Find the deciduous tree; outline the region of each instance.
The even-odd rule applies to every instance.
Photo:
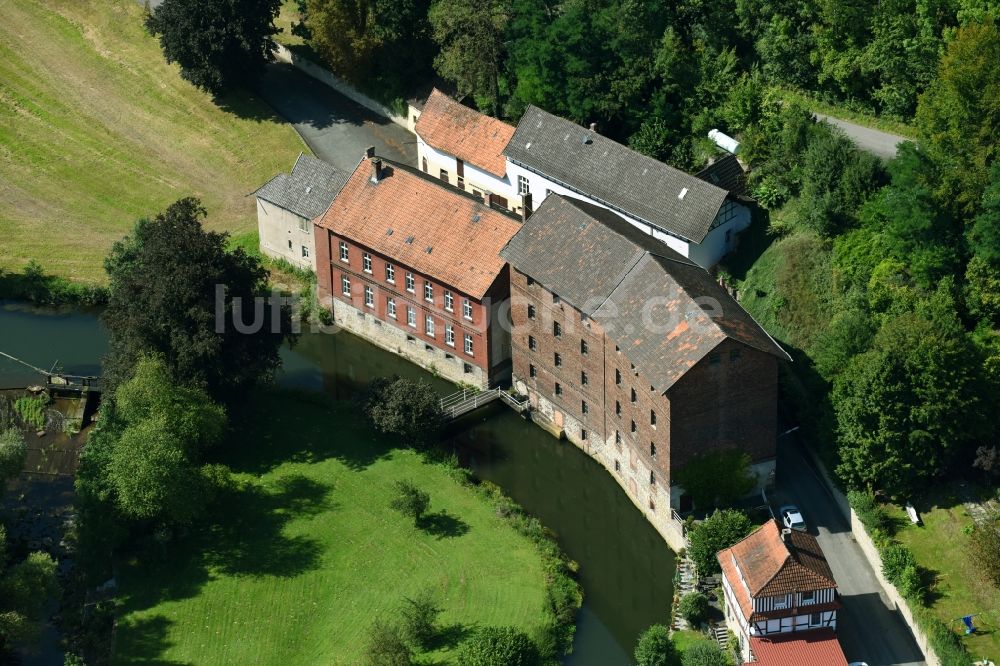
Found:
[[[514,627],[484,627],[476,632],[460,646],[458,657],[458,666],[537,666],[539,660],[537,648],[523,631]]]
[[[708,576],[721,571],[716,556],[717,552],[738,542],[753,531],[754,526],[746,514],[737,510],[727,509],[716,511],[693,529],[690,533],[688,555],[695,564],[699,575]]]
[[[669,635],[669,630],[664,624],[653,624],[640,636],[634,652],[634,656],[637,666],[676,666],[679,662],[677,651]]]

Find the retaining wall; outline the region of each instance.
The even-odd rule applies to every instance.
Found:
[[[885,595],[899,612],[909,628],[924,655],[927,666],[941,666],[941,662],[931,648],[928,637],[919,625],[913,611],[894,585],[887,580],[883,574],[881,557],[876,546],[855,512],[850,506],[846,497],[835,485],[821,462],[808,447],[804,447],[813,465],[817,469],[832,495],[839,510],[850,523],[852,534],[873,571]]]

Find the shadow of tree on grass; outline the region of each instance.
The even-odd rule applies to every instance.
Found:
[[[118,654],[128,655],[127,663],[145,664],[161,666],[188,666],[190,662],[173,661],[161,658],[162,653],[173,644],[168,638],[168,630],[173,622],[165,616],[159,615],[135,620],[124,620],[119,623],[118,629],[117,650]]]
[[[469,532],[470,527],[466,522],[442,509],[434,513],[423,515],[417,523],[417,527],[430,535],[435,536],[438,540],[446,538],[453,538],[463,536]]]

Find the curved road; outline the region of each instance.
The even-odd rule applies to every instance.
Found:
[[[818,119],[826,122],[842,131],[847,136],[860,148],[884,159],[890,159],[896,156],[898,144],[910,140],[906,137],[885,132],[819,113],[812,114]]]

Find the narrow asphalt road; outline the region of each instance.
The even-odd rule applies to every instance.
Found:
[[[779,439],[777,488],[771,500],[773,509],[785,502],[796,504],[803,513],[811,532],[816,535],[836,579],[843,604],[838,616],[838,635],[848,661],[864,661],[870,666],[923,666],[925,662],[921,651],[901,616],[881,594],[881,588],[828,489],[798,448],[800,444],[791,436]]]
[[[416,137],[404,128],[371,112],[288,64],[271,63],[257,86],[257,93],[295,128],[317,157],[349,172],[353,172],[367,146],[375,146],[377,155],[413,166],[416,162]]]
[[[823,114],[813,113],[817,119],[824,121],[841,130],[860,148],[884,159],[890,159],[896,156],[898,144],[910,140],[905,137],[870,128]]]

